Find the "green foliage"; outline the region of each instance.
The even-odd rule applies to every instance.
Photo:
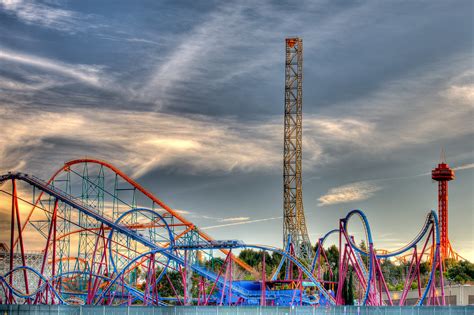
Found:
[[[252,249],[245,249],[240,252],[239,257],[241,259],[247,263],[248,264],[255,267],[256,266],[261,265],[263,257],[263,251],[256,251]],[[281,255],[277,253],[273,253],[273,255],[271,255],[267,252],[265,252],[265,264],[268,266],[277,266],[280,261],[281,257]]]
[[[224,263],[224,261],[222,258],[218,257],[214,257],[210,259],[205,261],[204,264],[206,268],[213,271],[214,272],[218,272],[221,268]]]
[[[367,252],[368,250],[368,248],[365,241],[363,240],[362,239],[359,245],[359,248],[362,250]],[[369,264],[369,260],[368,256],[362,255],[361,254],[361,258],[365,265],[368,266]]]
[[[346,304],[351,305],[355,304],[354,303],[354,288],[353,277],[353,273],[352,271],[350,272],[348,288],[348,293],[347,297]]]
[[[262,251],[258,251],[251,249],[245,249],[240,252],[238,257],[245,262],[257,270],[262,271],[263,253],[265,253],[265,268],[267,277],[272,274],[272,273],[278,266],[282,257],[279,253],[274,253],[271,255],[267,252]]]
[[[420,274],[428,274],[430,271],[430,266],[429,262],[422,262],[420,265]]]
[[[157,285],[158,293],[163,297],[175,297],[175,294],[166,276],[164,276],[159,282]],[[175,289],[178,293],[178,294],[182,294],[183,290],[181,274],[177,271],[173,271],[168,269],[167,274],[171,281]]]
[[[467,282],[471,282],[474,281],[474,264],[468,261],[460,261],[458,262],[452,262],[446,263],[446,270],[445,275],[447,279],[455,283],[463,284]]]
[[[354,299],[354,291],[355,289],[353,281],[353,271],[352,267],[350,267],[348,273],[346,274],[346,278],[343,285],[342,292],[342,297],[345,303],[345,305],[353,305]],[[337,281],[338,274],[336,271],[335,277],[335,281]],[[337,293],[337,284],[336,284],[334,289],[335,289]]]
[[[404,289],[404,285],[403,281],[398,281],[398,282],[394,284],[392,283],[387,283],[387,285],[390,291],[402,291]]]
[[[326,255],[329,263],[333,268],[334,269],[338,266],[339,262],[339,251],[336,245],[331,245],[326,251]]]

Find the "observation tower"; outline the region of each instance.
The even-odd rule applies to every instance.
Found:
[[[438,213],[440,229],[441,253],[442,260],[455,256],[450,244],[448,234],[448,182],[455,179],[455,175],[454,171],[450,168],[445,159],[444,154],[442,154],[441,160],[437,167],[432,170],[432,179],[438,182]]]

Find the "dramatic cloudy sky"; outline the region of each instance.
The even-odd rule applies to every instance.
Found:
[[[446,147],[448,164],[457,169],[457,179],[450,184],[450,237],[455,248],[464,256],[474,259],[474,172],[474,134],[473,1],[278,1],[43,1],[0,0],[0,171],[19,170],[46,178],[66,160],[87,156],[108,160],[122,169],[216,238],[241,239],[248,242],[281,245],[284,42],[286,36],[302,36],[304,43],[304,164],[303,169],[304,203],[310,237],[314,241],[326,231],[335,227],[349,209],[360,208],[367,212],[376,240],[376,247],[394,248],[416,235],[428,210],[437,208],[436,187],[427,173],[438,163],[441,148]]]

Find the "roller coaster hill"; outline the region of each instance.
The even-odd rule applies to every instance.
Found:
[[[351,211],[335,225],[334,229],[318,240],[311,259],[298,259],[290,239],[284,249],[261,245],[248,244],[235,240],[215,240],[171,208],[117,168],[107,162],[91,159],[80,159],[65,163],[46,181],[28,174],[12,172],[0,176],[0,203],[3,212],[8,211],[10,218],[10,230],[1,232],[9,235],[9,242],[1,254],[0,299],[2,304],[168,305],[335,305],[351,304],[346,289],[349,283],[354,289],[356,303],[369,306],[392,305],[444,305],[443,266],[440,257],[440,239],[436,212],[429,212],[419,234],[403,248],[389,252],[376,250],[368,219],[360,209]],[[408,266],[402,292],[390,292],[382,266],[387,261],[401,258],[406,261]],[[267,270],[265,254],[257,267],[249,265],[234,255],[243,249],[254,249],[280,259],[271,272]],[[348,227],[355,220],[360,220],[365,230],[367,247],[358,246]],[[339,258],[337,264],[331,263],[325,248],[328,238],[338,239]],[[424,262],[429,264],[428,276],[420,272],[420,267]],[[417,291],[417,299],[408,299],[408,293],[414,287]]]

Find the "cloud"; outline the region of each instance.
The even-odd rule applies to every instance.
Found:
[[[170,168],[185,173],[220,172],[263,170],[274,167],[281,161],[280,155],[273,154],[279,151],[280,141],[272,140],[272,135],[259,131],[259,125],[249,124],[244,126],[230,119],[214,120],[202,116],[187,117],[161,113],[103,110],[98,109],[93,112],[72,109],[62,112],[49,112],[29,107],[7,106],[0,106],[0,119],[2,126],[11,131],[0,138],[0,153],[3,170],[17,168],[22,163],[27,163],[26,168],[36,172],[50,172],[66,160],[86,155],[98,157],[119,165],[135,177],[139,177],[156,168]],[[49,166],[47,171],[45,160]]]
[[[8,91],[16,93],[19,93],[31,91],[37,91],[59,85],[59,83],[51,79],[46,76],[41,76],[30,73],[28,77],[28,81],[21,80],[10,78],[6,76],[0,75],[0,91]]]
[[[170,55],[166,57],[165,61],[156,66],[149,79],[146,85],[144,85],[141,92],[142,96],[154,98],[159,97],[158,106],[162,107],[169,97],[172,96],[176,88],[183,88],[183,82],[189,82],[196,79],[204,72],[210,70],[203,68],[203,61],[208,59],[211,55],[215,58],[220,56],[222,51],[229,46],[229,38],[230,33],[237,35],[238,30],[242,27],[242,23],[243,17],[242,13],[243,7],[238,5],[232,4],[217,9],[208,16],[203,23],[196,26],[188,33],[180,37],[178,42],[174,44],[175,48],[171,51]]]
[[[468,163],[470,164],[466,164],[458,166],[453,168],[453,170],[457,171],[462,170],[470,169],[474,168],[474,163]]]
[[[415,177],[426,176],[431,176],[431,172],[402,177],[394,177],[377,179],[366,181],[357,182],[332,188],[324,195],[318,198],[318,206],[325,206],[356,201],[361,201],[366,200],[374,196],[376,192],[382,190],[382,187],[376,184],[376,183],[393,180],[406,179],[411,179]],[[474,163],[461,165],[453,168],[453,170],[458,171],[474,168]]]
[[[51,111],[41,108],[19,105],[14,106],[3,104],[0,108],[0,124],[9,131],[0,138],[0,153],[3,170],[26,168],[37,172],[46,171],[44,160],[50,162],[50,172],[66,160],[86,155],[105,159],[124,168],[134,177],[140,177],[155,169],[160,168],[188,174],[244,172],[274,172],[281,167],[282,157],[281,145],[283,129],[281,117],[272,117],[265,121],[242,121],[231,117],[223,118],[212,118],[207,116],[125,110],[120,111],[96,108],[93,112],[70,108],[66,110]],[[335,165],[357,153],[367,156],[389,152],[405,146],[402,135],[394,138],[392,130],[386,130],[386,125],[356,117],[338,118],[327,116],[305,115],[304,122],[303,164],[307,171],[323,165]],[[422,144],[426,138],[413,133],[409,142]]]
[[[219,219],[219,222],[232,222],[247,221],[251,218],[249,217],[229,217],[231,218],[227,218]]]
[[[195,103],[204,102],[203,106],[218,107],[221,96],[213,94],[212,92],[238,80],[243,90],[250,90],[252,94],[256,93],[259,86],[264,88],[268,78],[282,72],[274,70],[280,69],[283,56],[283,39],[295,29],[299,29],[299,35],[303,37],[308,48],[317,51],[338,36],[348,33],[354,25],[364,25],[367,18],[371,17],[378,6],[371,4],[349,4],[345,6],[308,2],[301,3],[297,9],[286,3],[279,4],[271,1],[259,1],[258,4],[247,2],[232,2],[220,3],[209,13],[203,13],[189,32],[170,35],[169,46],[173,47],[152,69],[145,84],[138,93],[143,99],[155,101],[157,108],[171,107],[180,101],[180,107],[192,111]],[[247,104],[250,106],[262,104]],[[233,94],[230,90],[227,95]]]
[[[179,214],[186,215],[192,214],[191,213],[191,211],[186,210],[174,209],[173,210],[173,211]]]
[[[461,104],[472,108],[474,107],[474,70],[469,69],[462,72],[449,80],[446,89],[442,90],[440,94],[447,99],[450,100],[453,105]]]
[[[12,63],[20,64],[56,73],[66,77],[71,78],[86,84],[98,87],[103,85],[103,78],[101,78],[103,67],[95,65],[85,65],[69,64],[54,60],[17,52],[10,51],[0,47],[0,60]],[[17,84],[13,83],[9,83],[10,87],[13,84],[13,88],[22,87]]]
[[[212,220],[220,222],[234,222],[247,221],[251,218],[249,217],[235,217],[221,218],[214,216],[210,216],[197,213],[199,212],[194,211],[175,209],[173,209],[173,211],[186,216],[187,218],[198,219]]]
[[[474,84],[471,84],[462,86],[456,85],[454,85],[449,88],[445,93],[446,96],[451,99],[460,101],[458,102],[460,103],[467,104],[472,107],[474,106]]]
[[[83,23],[83,16],[73,11],[63,9],[53,5],[31,1],[13,0],[0,0],[0,9],[2,9],[9,14],[15,16],[24,23],[31,25],[39,25],[44,27],[61,31],[70,32],[86,28],[87,24]]]
[[[239,225],[254,224],[252,223],[264,222],[274,220],[279,220],[283,218],[282,216],[278,217],[274,217],[259,219],[242,221],[240,222],[236,222],[223,224],[210,226],[200,228],[200,230],[207,230],[214,229],[231,226]]]
[[[0,145],[3,169],[18,169],[20,165],[35,172],[45,170],[44,160],[51,162],[51,171],[66,160],[86,155],[101,158],[123,167],[134,177],[140,177],[157,168],[168,169],[182,173],[195,174],[202,173],[257,172],[275,171],[281,167],[282,155],[281,145],[283,128],[280,119],[244,122],[231,118],[212,119],[201,115],[187,116],[158,112],[120,111],[97,109],[91,112],[69,108],[65,111],[54,112],[23,106],[9,106],[5,105],[0,108],[1,117],[0,121],[4,127],[12,131],[0,138]],[[305,122],[304,163],[309,168],[334,162],[342,150],[327,150],[332,146],[339,148],[345,146],[360,146],[374,127],[352,119],[319,117],[309,116]],[[33,167],[42,165],[39,171]],[[16,119],[20,114],[21,120]]]
[[[319,206],[324,206],[337,204],[351,202],[360,201],[368,199],[374,195],[378,191],[382,189],[382,188],[370,182],[357,182],[337,187],[331,188],[328,193],[318,198]]]

